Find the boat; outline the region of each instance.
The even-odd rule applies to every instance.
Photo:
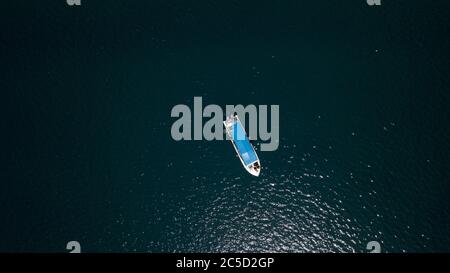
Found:
[[[261,168],[260,162],[255,150],[247,136],[244,128],[241,122],[236,114],[232,114],[223,122],[228,136],[231,141],[234,148],[242,164],[247,171],[251,174],[255,176],[259,176]]]

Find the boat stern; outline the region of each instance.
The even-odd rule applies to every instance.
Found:
[[[259,162],[260,161],[257,161],[253,163],[247,166],[246,165],[246,170],[251,174],[254,176],[258,177],[260,173],[261,168]]]

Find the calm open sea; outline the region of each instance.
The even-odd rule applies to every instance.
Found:
[[[6,1],[1,7],[0,64],[0,88],[2,96],[0,200],[0,252],[66,252],[67,241],[79,241],[83,252],[364,252],[369,241],[379,241],[382,252],[423,252],[450,251],[450,30],[450,1],[382,1],[382,6],[368,6],[365,0],[339,1],[223,1],[219,0],[189,1],[83,1],[80,7],[69,7],[64,0],[53,1]],[[177,104],[193,105],[193,96],[202,96],[204,104],[280,105],[280,147],[274,152],[258,152],[263,170],[260,177],[252,177],[243,169],[229,141],[174,141],[170,135],[172,107]]]

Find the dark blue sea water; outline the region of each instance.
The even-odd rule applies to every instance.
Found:
[[[2,4],[0,42],[0,88],[2,96],[0,200],[0,252],[66,252],[66,242],[77,240],[85,252],[365,252],[368,241],[379,241],[382,252],[450,252],[450,109],[450,36],[449,1],[383,1],[381,6],[368,6],[364,0],[340,1],[93,1],[82,0],[81,7],[68,7],[64,1],[10,1]],[[172,106],[179,104],[193,105],[193,96],[202,96],[204,104],[280,105],[280,147],[274,152],[258,152],[262,167],[261,177],[252,177],[243,169],[229,141],[174,141],[170,136]]]

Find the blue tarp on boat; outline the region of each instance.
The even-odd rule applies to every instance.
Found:
[[[258,160],[257,156],[247,137],[243,127],[242,126],[240,122],[234,122],[233,125],[233,132],[232,137],[239,153],[243,160],[245,165],[248,165]]]

